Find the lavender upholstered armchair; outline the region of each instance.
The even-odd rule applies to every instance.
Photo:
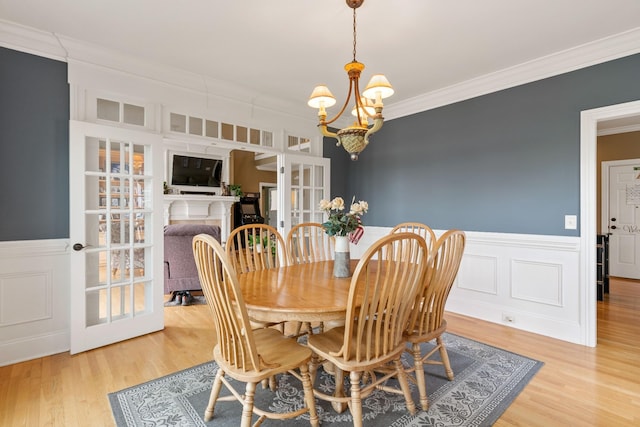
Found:
[[[211,235],[220,243],[220,227],[216,226],[200,224],[171,224],[164,227],[164,294],[172,294],[172,301],[177,293],[184,293],[189,294],[188,291],[201,290],[201,288],[192,248],[192,241],[194,236],[202,233]]]

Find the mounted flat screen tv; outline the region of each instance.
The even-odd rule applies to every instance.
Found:
[[[195,155],[185,155],[176,153],[172,153],[169,160],[169,185],[184,192],[207,192],[219,194],[221,188],[223,164],[223,160],[210,157],[203,157]]]

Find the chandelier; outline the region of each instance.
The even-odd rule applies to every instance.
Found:
[[[336,104],[336,99],[326,85],[320,85],[315,87],[308,101],[309,107],[318,108],[319,122],[318,126],[322,135],[328,137],[335,138],[338,146],[342,145],[345,150],[349,153],[352,160],[357,160],[360,153],[367,146],[370,137],[382,127],[384,119],[382,115],[383,105],[382,99],[392,96],[394,91],[386,77],[380,73],[371,77],[370,81],[361,95],[359,88],[359,81],[361,73],[365,66],[356,60],[356,9],[362,5],[365,0],[346,0],[347,5],[353,9],[353,60],[344,66],[349,78],[349,91],[344,104],[336,116],[328,121],[326,109]],[[357,118],[352,125],[339,130],[335,133],[328,130],[328,125],[336,121],[345,111],[353,95],[354,102],[351,113]],[[373,120],[373,124],[369,126],[369,119]]]

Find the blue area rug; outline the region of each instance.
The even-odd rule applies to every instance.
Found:
[[[403,396],[376,391],[362,401],[364,425],[400,427],[417,426],[490,426],[496,421],[542,366],[542,362],[449,333],[443,336],[455,376],[454,381],[447,381],[442,366],[426,365],[425,370],[430,407],[428,411],[418,411],[414,416],[407,413]],[[113,393],[108,395],[117,427],[148,426],[238,426],[242,406],[237,402],[217,402],[214,420],[204,423],[203,417],[217,365],[212,361],[146,383]],[[284,411],[302,406],[303,397],[299,381],[290,375],[280,375],[278,379],[278,389],[275,393],[258,386],[255,401],[257,406],[274,411]],[[352,417],[348,410],[341,414],[336,413],[328,402],[316,399],[318,413],[322,426],[352,426]],[[334,377],[320,369],[314,386],[325,392],[334,388]],[[294,420],[284,421],[287,426],[310,426],[306,414]],[[419,409],[418,388],[410,382],[415,403]],[[283,421],[265,420],[264,426],[282,425]],[[412,364],[411,357],[405,353],[404,364]]]

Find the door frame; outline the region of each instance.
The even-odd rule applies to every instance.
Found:
[[[640,115],[640,100],[626,103],[581,111],[580,162],[580,268],[579,274],[580,280],[580,305],[581,340],[586,346],[595,347],[597,342],[597,316],[596,277],[597,205],[597,133],[598,122],[613,119]]]

